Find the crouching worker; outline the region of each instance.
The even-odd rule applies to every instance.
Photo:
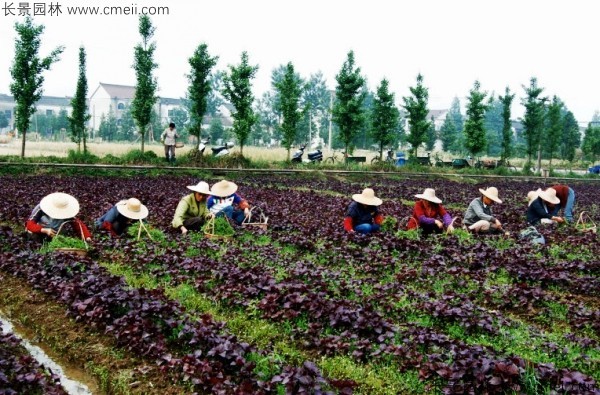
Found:
[[[469,230],[479,233],[502,233],[502,225],[498,219],[492,215],[492,211],[491,208],[494,203],[502,203],[498,196],[498,190],[494,187],[490,187],[485,190],[479,189],[482,196],[471,201],[464,217],[463,223],[467,226]]]
[[[136,221],[145,219],[148,216],[149,212],[146,206],[141,203],[139,199],[133,198],[126,200],[122,200],[117,203],[102,216],[96,220],[95,224],[97,229],[103,229],[109,231],[112,237],[117,237],[125,233],[129,226]]]
[[[557,196],[556,190],[552,188],[549,188],[544,191],[540,189],[536,191],[530,191],[527,196],[529,203],[527,211],[527,222],[531,225],[536,226],[542,224],[547,224],[564,223],[564,218],[554,215],[556,205],[560,204],[560,200]]]
[[[34,240],[40,242],[49,240],[59,233],[63,234],[70,233],[69,235],[75,237],[91,241],[91,233],[84,223],[76,217],[79,211],[79,204],[76,198],[66,193],[57,192],[45,196],[33,210],[29,218],[26,223],[26,229],[29,236]],[[66,223],[70,223],[70,229],[65,229]]]
[[[352,197],[353,201],[348,207],[344,222],[344,226],[345,230],[352,233],[355,232],[365,234],[369,234],[380,230],[380,226],[383,221],[383,215],[379,213],[378,208],[382,203],[381,199],[376,197],[373,189],[369,188],[365,188],[361,194],[354,194]]]
[[[446,229],[447,233],[453,232],[453,221],[450,215],[441,204],[441,199],[437,198],[435,194],[435,190],[431,188],[426,188],[423,194],[414,195],[420,199],[415,204],[413,214],[408,223],[408,229],[421,229],[423,235],[426,236],[433,233],[442,233]]]
[[[234,220],[239,226],[249,214],[249,206],[248,202],[236,193],[238,186],[232,182],[223,180],[214,184],[210,191],[211,196],[209,198],[207,202],[207,207],[210,213],[215,216],[225,216]]]
[[[172,227],[181,231],[181,233],[185,235],[188,231],[200,231],[206,220],[209,214],[206,204],[210,193],[209,184],[201,180],[197,185],[187,186],[187,188],[193,192],[185,196],[178,203],[172,223]]]

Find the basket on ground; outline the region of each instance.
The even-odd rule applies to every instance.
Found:
[[[255,206],[249,209],[249,216],[245,217],[241,225],[245,227],[249,226],[258,227],[266,231],[268,227],[268,218],[263,212],[261,208],[257,206]]]
[[[217,238],[227,239],[232,237],[235,232],[229,221],[228,217],[224,216],[211,216],[204,225],[202,229],[206,238],[212,238],[219,239]]]
[[[582,232],[589,232],[596,233],[597,231],[597,226],[596,224],[588,214],[584,211],[582,211],[579,216],[578,220],[576,223],[576,229]]]

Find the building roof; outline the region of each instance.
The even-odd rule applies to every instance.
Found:
[[[428,121],[429,120],[432,118],[437,119],[441,116],[445,115],[448,111],[447,109],[442,109],[444,110],[430,110],[427,116]]]
[[[35,102],[36,106],[40,106],[63,107],[71,107],[71,97],[42,96],[39,101]],[[9,104],[14,104],[14,97],[10,95],[4,94],[0,94],[0,102],[11,103]]]
[[[106,91],[111,98],[128,99],[133,99],[135,96],[135,87],[133,86],[120,85],[114,84],[100,83],[98,89],[101,87]]]

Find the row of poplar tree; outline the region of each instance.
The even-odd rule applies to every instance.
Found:
[[[395,147],[400,143],[408,144],[414,157],[421,146],[431,151],[437,139],[441,140],[444,151],[455,153],[467,152],[473,156],[487,154],[506,158],[523,153],[529,161],[542,154],[551,159],[557,156],[572,161],[581,142],[580,130],[574,116],[558,97],[544,97],[535,77],[530,79],[530,86],[524,86],[522,129],[515,136],[511,119],[511,107],[515,96],[507,86],[504,96],[495,97],[482,90],[479,82],[475,81],[467,99],[465,118],[461,114],[459,100],[455,99],[440,130],[436,130],[429,116],[428,91],[420,74],[400,108],[396,105],[394,93],[389,91],[389,80],[382,79],[375,93],[368,91],[366,78],[355,63],[354,53],[350,51],[336,78],[335,92],[329,92],[321,73],[314,74],[305,82],[296,71],[291,61],[272,72],[272,89],[255,102],[251,82],[258,70],[258,65],[251,65],[247,53],[243,51],[239,65],[229,65],[227,71],[213,71],[219,57],[209,55],[207,44],[201,43],[188,60],[190,65],[189,86],[184,102],[187,110],[174,115],[180,124],[185,124],[185,132],[200,138],[204,115],[217,115],[220,104],[227,100],[233,107],[233,131],[241,150],[250,142],[277,140],[289,153],[292,145],[305,141],[311,131],[324,138],[334,126],[335,144],[350,152],[357,146],[367,147],[376,144],[381,155],[385,147]],[[37,101],[41,98],[44,72],[57,60],[65,48],[59,47],[41,59],[38,54],[44,25],[36,26],[28,16],[23,23],[16,23],[15,59],[10,71],[13,78],[10,88],[16,102],[15,123],[23,138],[21,155],[24,156],[26,132]],[[160,120],[154,112],[158,83],[152,72],[158,67],[154,60],[156,45],[152,40],[155,30],[149,17],[144,15],[139,18],[139,31],[142,41],[134,47],[135,96],[127,112],[141,137],[142,153],[147,132],[160,133]],[[86,151],[86,125],[90,117],[87,108],[86,54],[84,46],[79,48],[79,75],[75,94],[71,102],[72,112],[68,120],[71,139]],[[592,156],[600,154],[600,130],[590,123],[582,149]],[[214,136],[224,136],[224,129],[217,123],[212,123],[209,131]],[[100,127],[102,133],[112,133],[110,114]]]

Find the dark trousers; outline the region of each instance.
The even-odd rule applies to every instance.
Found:
[[[165,156],[167,161],[175,161],[175,146],[173,145],[166,145],[164,146],[165,150]]]
[[[183,222],[183,226],[189,230],[196,231],[200,231],[202,227],[205,223],[205,218],[203,217],[193,217],[188,219],[187,219]]]

